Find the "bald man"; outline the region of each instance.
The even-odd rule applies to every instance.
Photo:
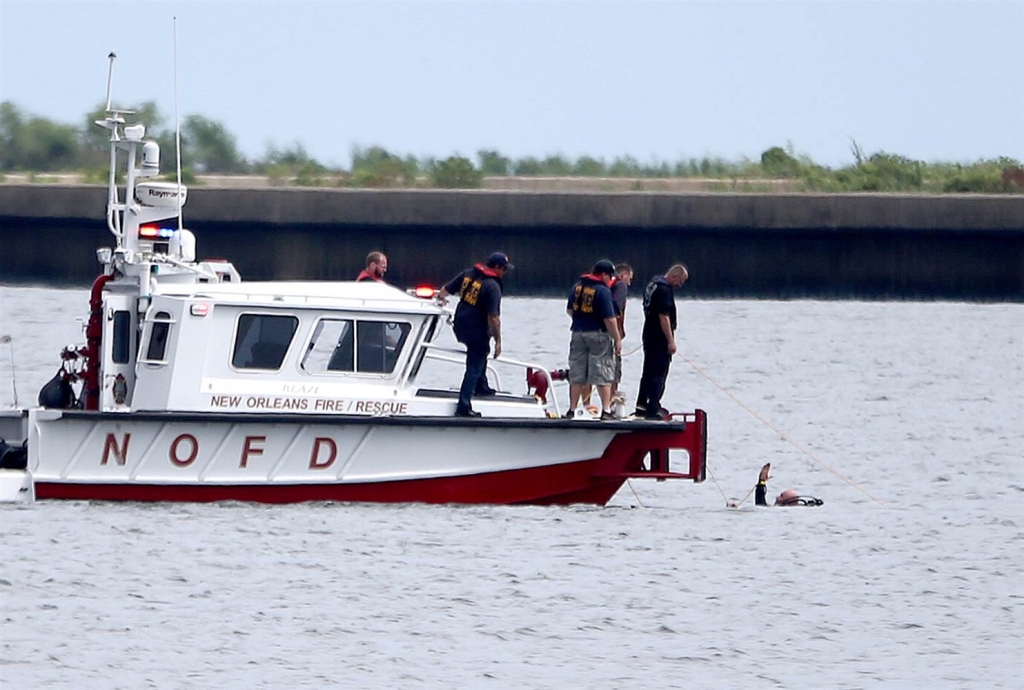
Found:
[[[676,353],[677,347],[674,336],[677,323],[674,289],[682,286],[689,278],[688,270],[684,264],[675,264],[662,276],[655,276],[646,286],[643,299],[643,308],[645,317],[642,338],[644,357],[642,373],[634,416],[655,420],[664,420],[661,404],[672,356]]]

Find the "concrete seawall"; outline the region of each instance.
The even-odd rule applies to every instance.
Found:
[[[596,193],[487,191],[307,189],[219,189],[191,187],[185,213],[186,224],[198,235],[200,255],[230,257],[248,278],[347,279],[357,274],[366,253],[377,248],[389,253],[392,268],[388,278],[397,285],[440,281],[498,248],[510,253],[518,267],[509,281],[510,293],[561,292],[598,257],[631,262],[642,280],[680,259],[690,265],[692,276],[687,292],[695,296],[922,298],[1024,301],[1024,196],[943,195],[939,196],[879,195]],[[4,256],[2,280],[86,283],[96,271],[93,249],[113,244],[104,224],[106,189],[97,185],[0,185],[0,241]]]

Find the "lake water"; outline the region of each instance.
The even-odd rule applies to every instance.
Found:
[[[696,301],[679,300],[681,352],[694,364],[675,359],[665,401],[670,410],[702,408],[709,413],[709,467],[715,478],[702,484],[632,482],[605,508],[324,505],[150,505],[46,502],[0,509],[0,684],[10,688],[683,688],[817,687],[840,688],[1024,688],[1019,654],[1024,642],[1024,304]],[[87,310],[87,291],[0,286],[0,334],[12,335],[11,347],[0,345],[0,407],[12,404],[11,354],[21,403],[33,402],[40,386],[55,372],[61,346],[82,341],[78,319]],[[569,339],[561,300],[507,298],[502,311],[508,355],[563,367]],[[825,500],[821,509],[726,508],[725,498],[744,498],[767,460],[773,463],[772,496],[788,486]],[[627,311],[627,351],[638,343],[642,313],[634,300]],[[635,396],[641,355],[626,357],[624,388]]]

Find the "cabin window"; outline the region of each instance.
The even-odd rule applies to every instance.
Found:
[[[235,368],[246,369],[279,370],[298,326],[298,317],[279,315],[253,314],[241,314],[238,320],[233,351],[232,364]]]
[[[426,334],[423,340],[424,343],[429,343],[433,341],[438,334],[439,328],[441,322],[439,318],[435,316],[427,322],[425,328]],[[427,352],[426,348],[419,348],[411,369],[409,376],[409,381],[414,380],[417,376],[424,360]]]
[[[114,311],[113,318],[112,341],[112,359],[115,364],[125,364],[130,361],[131,331],[131,313],[126,310]]]
[[[411,324],[399,322],[363,321],[324,319],[317,324],[301,366],[306,371],[312,373],[337,372],[351,372],[381,374],[392,374],[411,329]]]
[[[317,324],[301,365],[306,372],[321,373],[327,371],[335,371],[350,372],[354,371],[354,330],[353,321],[349,320],[322,319]]]
[[[399,354],[412,327],[407,323],[364,321],[359,321],[357,325],[358,347],[358,371],[366,373],[393,373]]]
[[[151,328],[149,342],[146,353],[146,359],[152,361],[163,361],[165,357],[171,323],[171,315],[167,312],[156,312]]]

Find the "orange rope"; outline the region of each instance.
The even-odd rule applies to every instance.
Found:
[[[812,453],[794,440],[786,433],[772,424],[744,403],[683,354],[677,352],[678,355],[706,379],[731,398],[750,414],[775,432],[784,440],[827,470],[880,505],[885,505],[882,501],[874,497],[854,481],[843,475],[822,461]]]
[[[631,482],[631,480],[627,479],[627,483],[632,491],[635,497],[641,508],[646,508],[636,491]]]
[[[722,488],[716,477],[714,475],[710,468],[706,466],[705,469],[711,478],[722,495],[727,507],[735,508],[739,507],[740,503],[734,503],[729,499],[727,495]]]
[[[744,497],[744,498],[729,507],[739,508],[742,504],[746,502],[753,493],[756,487],[756,484],[754,488],[753,486]]]

